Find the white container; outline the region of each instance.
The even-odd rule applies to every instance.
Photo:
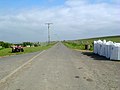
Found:
[[[113,46],[110,57],[111,60],[120,60],[120,44],[119,43],[115,43]]]
[[[100,55],[102,50],[101,51],[102,47],[102,43],[104,43],[100,40],[98,40],[97,49],[99,55]]]
[[[112,41],[108,41],[106,44],[105,49],[105,54],[106,58],[110,58],[112,50],[114,43]]]
[[[94,41],[94,53],[99,55],[102,56],[107,57],[105,58],[110,58],[112,60],[120,60],[120,43],[114,43],[111,41],[106,42],[106,40],[103,41],[99,40],[98,41]]]

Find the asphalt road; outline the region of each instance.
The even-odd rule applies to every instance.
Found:
[[[57,44],[48,50],[45,51],[35,58],[34,58],[33,62],[30,63],[23,68],[14,75],[2,85],[1,84],[0,90],[120,90],[120,62],[116,61],[111,61],[104,59],[106,58],[96,56],[89,52],[83,52],[76,51],[69,49],[62,44],[63,43],[59,43]],[[24,55],[21,55],[16,57],[18,58],[21,57],[25,59],[26,58],[22,57]],[[32,56],[27,54],[26,57],[28,61],[28,57]],[[14,58],[17,56],[15,56],[11,57]],[[36,54],[32,54],[33,56]]]
[[[25,54],[21,55],[9,56],[2,58],[0,58],[0,79],[4,78],[7,74],[8,75],[14,70],[26,62],[39,53],[41,52],[34,52],[36,53]]]

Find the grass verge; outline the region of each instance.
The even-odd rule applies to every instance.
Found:
[[[24,52],[22,52],[12,53],[12,49],[10,48],[5,48],[1,50],[0,51],[0,56],[4,56],[17,55],[22,54],[35,52],[45,50],[50,48],[56,43],[53,43],[45,46],[33,47],[28,47],[24,48]]]
[[[67,41],[62,43],[69,48],[74,49],[85,50],[85,44],[76,43]],[[93,49],[91,48],[90,48],[91,50]]]
[[[119,42],[120,44],[120,36],[108,36],[106,37],[102,37],[92,38],[86,39],[74,40],[64,41],[63,44],[68,47],[74,49],[85,50],[85,45],[87,45],[85,44],[90,45],[90,51],[93,51],[93,42],[96,40],[100,40],[98,39],[103,40],[104,40],[104,39],[108,41]]]

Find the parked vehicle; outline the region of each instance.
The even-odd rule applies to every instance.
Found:
[[[24,52],[24,50],[22,46],[16,45],[18,46],[14,46],[10,47],[12,48],[12,51],[13,53],[18,52]]]

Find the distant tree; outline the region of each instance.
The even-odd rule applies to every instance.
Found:
[[[0,41],[0,46],[3,46],[4,42],[2,41]]]
[[[0,41],[0,46],[2,46],[4,48],[10,48],[11,47],[11,43],[7,43],[2,41]]]
[[[40,46],[38,44],[34,44],[35,48],[36,47]]]
[[[11,44],[7,43],[6,44],[5,42],[3,47],[8,48],[10,48]]]
[[[23,46],[26,47],[28,45],[32,46],[34,44],[31,42],[23,42]]]

